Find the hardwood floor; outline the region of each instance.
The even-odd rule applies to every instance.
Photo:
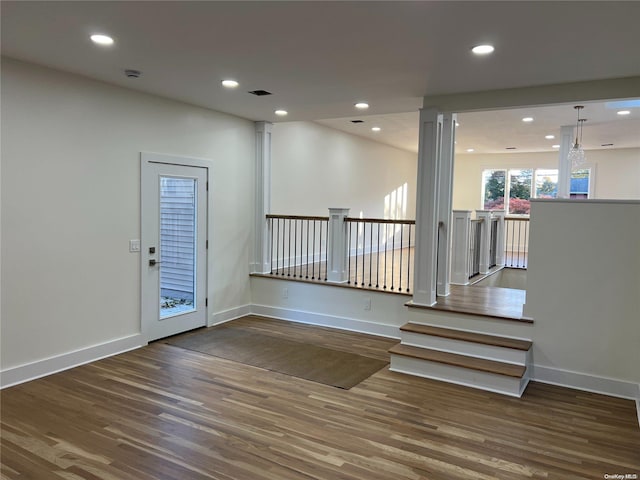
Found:
[[[382,370],[348,391],[177,348],[160,341],[143,348],[14,387],[2,390],[2,479],[198,480],[203,479],[235,480],[342,479],[382,480],[397,479],[603,479],[605,474],[640,474],[640,436],[634,402],[532,382],[521,400]],[[384,359],[393,340],[259,318],[246,318],[238,321],[245,328]]]
[[[523,307],[526,297],[526,291],[517,289],[493,287],[450,285],[450,295],[446,297],[437,297],[437,303],[432,306],[426,306],[409,304],[410,307],[432,309],[498,318],[530,322],[531,320],[523,316]]]

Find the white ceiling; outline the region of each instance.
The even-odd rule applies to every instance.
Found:
[[[466,149],[473,148],[475,153],[538,152],[558,151],[551,147],[560,142],[560,128],[565,125],[575,126],[577,118],[573,104],[531,108],[459,113],[457,118],[459,126],[456,132],[456,153],[466,153]],[[586,118],[583,129],[583,145],[585,149],[630,148],[640,148],[640,98],[633,101],[617,102],[590,102],[581,104],[585,107],[581,112],[581,118]],[[346,118],[316,120],[321,124],[406,150],[418,152],[418,137],[419,115],[417,111],[395,114],[366,116],[356,115]],[[624,108],[632,112],[629,116],[621,116],[616,113]],[[524,117],[533,117],[534,121],[530,123],[521,122]],[[363,119],[364,123],[352,124],[353,119]],[[381,132],[370,131],[373,126],[381,127]],[[546,139],[545,135],[554,135],[555,139]]]
[[[423,96],[635,76],[640,75],[640,2],[555,2],[415,1],[292,2],[86,1],[1,1],[2,54],[130,88],[175,99],[254,120],[283,121],[272,112],[281,107],[290,112],[286,120],[316,120],[339,129],[353,128],[344,119],[360,118],[352,105],[361,99],[370,102],[367,123],[360,125],[360,132],[375,120],[383,129],[375,139],[414,151],[417,143],[417,112]],[[520,112],[464,113],[459,118],[458,146],[483,151],[504,151],[505,146],[516,146],[521,151],[544,149],[538,138],[576,120],[570,105],[557,110],[546,107],[531,114],[537,121],[523,129]],[[616,118],[615,112],[595,105],[583,115],[590,119],[584,131],[587,148],[598,143],[638,146],[640,108],[634,109],[630,118]],[[107,33],[117,42],[112,47],[98,47],[88,40],[91,33]],[[497,50],[489,57],[473,57],[469,48],[480,43],[492,43]],[[241,85],[232,92],[219,85],[223,78],[235,78]],[[123,72],[127,68],[143,71],[139,79],[128,79]],[[270,90],[272,96],[256,97],[246,92],[257,89]],[[596,132],[596,125],[614,123]]]

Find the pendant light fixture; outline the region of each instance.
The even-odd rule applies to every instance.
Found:
[[[568,154],[568,159],[571,163],[573,169],[579,169],[585,164],[586,158],[582,142],[582,135],[583,125],[586,119],[580,119],[580,110],[585,107],[579,105],[574,107],[577,111],[576,136],[575,142]]]

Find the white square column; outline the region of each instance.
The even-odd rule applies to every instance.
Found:
[[[254,236],[254,256],[251,271],[255,273],[269,273],[271,269],[271,253],[269,227],[266,217],[270,213],[271,207],[271,147],[272,123],[262,121],[255,122],[256,140],[255,171]]]
[[[438,239],[440,167],[440,154],[442,135],[443,116],[435,109],[420,109],[419,147],[418,156],[416,222],[416,236],[413,303],[430,306],[436,304],[437,284],[437,257]]]
[[[440,162],[439,194],[438,205],[438,224],[439,228],[438,235],[437,260],[437,296],[448,296],[450,292],[451,264],[452,224],[452,203],[455,133],[455,128],[457,117],[455,113],[445,112],[443,116],[442,131],[442,140]]]

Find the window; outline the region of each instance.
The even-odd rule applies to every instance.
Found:
[[[570,198],[589,198],[590,185],[591,177],[591,169],[587,168],[588,169],[581,169],[572,171],[571,175],[570,186]]]
[[[558,188],[558,169],[540,169],[536,170],[535,185],[535,198],[557,198]]]
[[[483,171],[483,210],[500,210],[505,209],[509,215],[528,215],[530,211],[530,198],[556,198],[558,189],[558,169],[492,169]]]

